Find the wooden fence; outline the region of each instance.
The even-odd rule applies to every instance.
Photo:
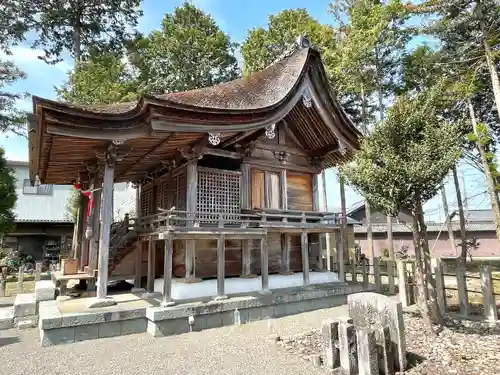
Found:
[[[437,301],[442,314],[451,313],[457,313],[463,317],[482,315],[487,321],[496,321],[498,317],[498,308],[496,301],[500,295],[500,276],[494,277],[491,267],[487,264],[481,265],[478,272],[470,272],[464,267],[446,267],[440,258],[432,261],[432,273],[436,281]],[[359,265],[345,264],[346,274],[346,281],[360,282],[366,285],[370,283],[375,285],[376,291],[381,292],[398,293],[404,308],[416,303],[417,287],[415,280],[416,265],[414,260],[401,260],[393,261],[376,258],[371,265],[364,263]]]
[[[35,269],[33,273],[25,273],[25,267],[21,265],[18,270],[17,274],[9,274],[7,267],[2,267],[0,270],[0,297],[12,297],[18,294],[33,292],[36,281],[49,278],[48,274],[42,274],[42,263],[38,261],[35,265]]]

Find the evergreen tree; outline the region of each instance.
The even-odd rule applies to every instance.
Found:
[[[0,236],[3,236],[9,233],[13,228],[15,218],[14,209],[17,199],[15,188],[15,178],[14,171],[8,167],[4,149],[0,146]]]

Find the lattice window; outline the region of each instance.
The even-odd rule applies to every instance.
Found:
[[[203,224],[203,219],[212,219],[206,222],[216,225],[216,222],[211,220],[217,220],[220,213],[236,214],[240,212],[240,172],[224,171],[216,169],[202,168],[198,168],[198,183],[197,206],[197,211],[202,212],[210,212],[199,216]],[[229,222],[236,217],[228,215],[223,215],[223,219],[227,222]]]
[[[152,214],[151,210],[153,195],[153,184],[149,184],[142,187],[141,200],[141,215],[143,216],[147,216],[151,214]]]

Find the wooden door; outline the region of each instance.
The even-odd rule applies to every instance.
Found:
[[[251,209],[261,209],[265,207],[264,204],[264,171],[256,169],[252,169],[252,176],[251,187],[252,191],[251,200]]]

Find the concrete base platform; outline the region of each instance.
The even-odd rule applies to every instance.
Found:
[[[1,307],[0,310],[0,330],[9,329],[13,327],[14,321],[14,310],[13,306],[8,306],[6,307]]]
[[[253,321],[278,317],[342,305],[347,302],[347,295],[365,290],[360,284],[344,285],[337,283],[318,285],[314,287],[282,289],[273,291],[270,295],[257,294],[246,296],[231,296],[227,299],[219,301],[197,302],[181,302],[177,305],[165,307],[161,306],[161,299],[141,299],[140,295],[129,294],[113,295],[116,305],[98,308],[88,308],[89,298],[61,301],[46,301],[39,304],[39,327],[42,347],[86,340],[147,332],[156,337],[172,335],[235,324],[242,324]]]

